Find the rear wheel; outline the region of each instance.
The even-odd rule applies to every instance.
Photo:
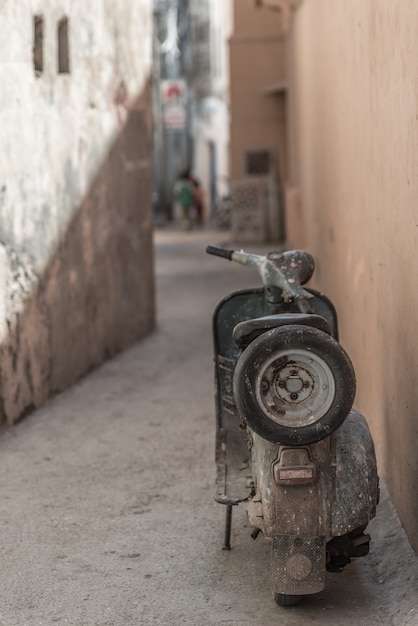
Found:
[[[276,593],[274,597],[277,604],[284,607],[295,606],[299,604],[303,596],[301,595],[293,595]]]
[[[239,412],[250,428],[262,437],[272,442],[288,445],[306,445],[323,439],[340,426],[348,414],[353,404],[356,384],[354,371],[350,359],[339,343],[328,334],[313,327],[298,325],[287,325],[267,331],[250,343],[239,358],[234,375],[234,395]]]

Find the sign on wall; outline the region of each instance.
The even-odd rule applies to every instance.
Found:
[[[186,109],[187,101],[187,86],[185,81],[180,79],[174,79],[170,80],[165,80],[161,81],[161,91],[162,113],[164,129],[173,130],[184,130],[186,126],[186,117],[187,113]]]

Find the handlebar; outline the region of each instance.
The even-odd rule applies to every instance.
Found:
[[[245,253],[244,251],[228,250],[218,246],[212,245],[208,245],[206,249],[207,253],[234,261],[247,266],[257,271],[267,287],[278,287],[282,290],[284,300],[288,302],[310,299],[312,296],[306,291],[302,287],[311,277],[314,271],[314,258],[308,253],[300,250],[281,252],[271,252],[266,256]]]
[[[232,260],[232,256],[234,252],[234,250],[228,250],[216,245],[208,245],[206,248],[206,252],[209,254],[221,257],[226,258],[229,260]]]

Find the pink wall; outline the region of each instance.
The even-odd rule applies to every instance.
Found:
[[[305,0],[296,12],[289,44],[290,70],[291,166],[289,181],[301,204],[302,222],[290,219],[289,241],[292,246],[305,245],[317,259],[317,285],[335,300],[339,312],[342,343],[352,356],[358,377],[357,405],[369,419],[377,446],[380,471],[388,483],[392,498],[413,545],[418,550],[418,418],[418,291],[418,208],[418,41],[416,34],[418,7],[417,1],[367,0]]]

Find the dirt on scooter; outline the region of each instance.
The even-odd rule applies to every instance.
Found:
[[[318,593],[324,588],[326,571],[340,572],[353,558],[368,555],[370,536],[364,532],[369,521],[375,514],[379,490],[374,446],[366,420],[353,406],[356,388],[355,373],[350,359],[338,340],[337,314],[331,301],[323,293],[303,287],[314,273],[314,259],[304,251],[271,252],[266,257],[209,245],[207,253],[242,264],[258,272],[265,286],[232,293],[219,303],[213,315],[213,330],[215,357],[216,443],[217,478],[215,499],[226,506],[225,548],[229,549],[233,506],[245,501],[254,539],[261,532],[271,543],[270,587],[278,604],[285,606],[297,604],[304,595]]]

